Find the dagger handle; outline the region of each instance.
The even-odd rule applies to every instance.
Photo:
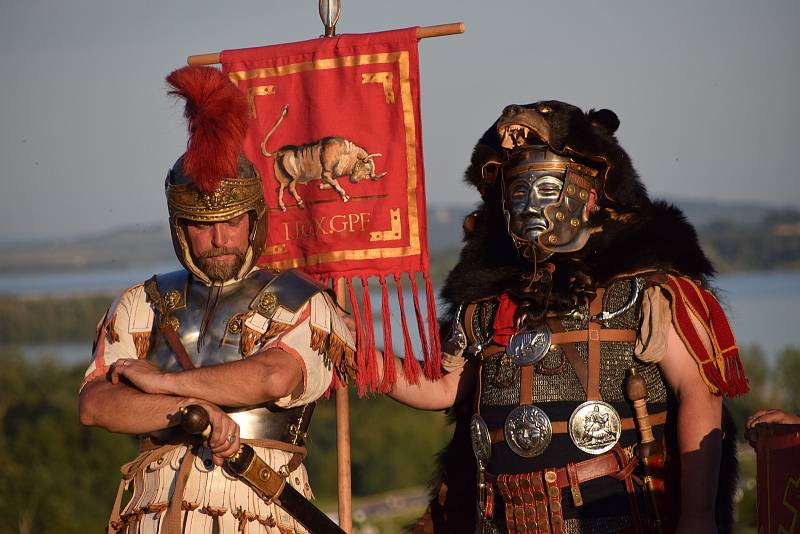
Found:
[[[625,386],[627,396],[633,403],[634,410],[640,437],[640,447],[638,447],[639,454],[644,457],[657,453],[659,448],[654,437],[646,402],[647,394],[647,386],[645,380],[641,375],[637,374],[636,369],[632,367],[628,370],[628,375]]]

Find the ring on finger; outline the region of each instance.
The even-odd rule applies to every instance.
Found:
[[[235,434],[229,434],[227,437],[227,441],[231,444],[235,443],[236,439],[236,438]]]

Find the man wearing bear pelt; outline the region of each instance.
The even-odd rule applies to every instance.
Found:
[[[723,415],[722,398],[747,392],[747,383],[725,315],[707,287],[713,268],[698,245],[696,234],[678,209],[666,203],[650,201],[628,157],[614,136],[620,122],[611,110],[584,112],[567,103],[549,101],[523,106],[511,105],[477,143],[465,178],[480,191],[483,203],[465,222],[465,246],[441,293],[449,305],[443,343],[445,376],[441,381],[409,385],[400,376],[392,397],[422,410],[452,408],[456,423],[453,440],[441,456],[442,472],[428,512],[414,532],[463,533],[679,532],[706,533],[731,530],[731,499],[735,481],[734,430]]]

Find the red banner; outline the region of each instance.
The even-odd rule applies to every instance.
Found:
[[[754,430],[755,446],[757,457],[758,534],[787,534],[800,532],[800,425],[758,424]]]
[[[427,230],[419,103],[418,54],[415,28],[371,34],[348,35],[263,47],[222,52],[223,69],[248,97],[252,119],[244,151],[261,173],[268,212],[268,245],[259,263],[278,269],[298,268],[325,281],[346,279],[358,327],[358,383],[360,391],[386,389],[395,381],[386,279],[396,282],[400,304],[404,309],[402,286],[410,283],[424,355],[426,375],[437,376],[439,355],[435,307],[428,272]],[[368,277],[376,277],[381,289],[386,374],[379,384],[374,357],[374,339]],[[403,316],[407,376],[415,382],[419,369],[412,354],[409,329]],[[425,282],[427,317],[423,319],[416,291],[416,274]],[[360,280],[361,296],[357,299],[353,281]]]

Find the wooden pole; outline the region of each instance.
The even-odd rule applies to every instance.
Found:
[[[338,486],[338,505],[339,527],[348,534],[352,534],[352,499],[351,476],[350,430],[349,407],[349,392],[346,384],[342,384],[336,391],[336,403],[337,458]],[[335,290],[337,303],[344,308],[346,300],[346,288],[344,278],[340,278],[336,284]]]
[[[444,36],[464,33],[465,29],[464,23],[451,23],[447,24],[437,25],[417,28],[417,38],[420,39]],[[209,53],[205,54],[192,55],[188,57],[187,62],[190,65],[211,65],[220,63],[220,53]]]

